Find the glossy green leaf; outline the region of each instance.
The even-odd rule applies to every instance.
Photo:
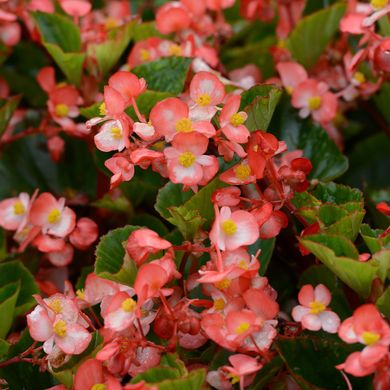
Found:
[[[10,344],[6,341],[2,339],[0,339],[0,361],[5,360],[7,356],[10,346]]]
[[[6,99],[1,99],[0,102],[0,139],[7,127],[8,123],[19,104],[21,97],[20,95],[16,95],[18,96],[13,96]]]
[[[96,249],[96,253],[95,272],[98,276],[131,286],[133,285],[136,276],[137,268],[133,260],[126,255],[124,245],[131,233],[140,227],[135,226],[127,226],[113,230],[101,237]]]
[[[143,77],[147,82],[148,88],[155,91],[165,92],[169,92],[173,94],[178,94],[182,92],[189,68],[192,60],[190,58],[173,56],[171,57],[167,57],[140,65],[132,69],[132,72],[139,77]]]
[[[2,318],[0,325],[0,338],[5,338],[7,335],[13,323],[15,311],[16,304],[20,289],[20,281],[8,284],[4,286],[0,287],[0,318]]]
[[[259,85],[251,88],[242,94],[241,107],[248,115],[248,117],[245,124],[250,131],[261,130],[267,130],[276,107],[279,102],[282,95],[282,87],[271,85]]]
[[[100,116],[100,107],[102,103],[103,102],[98,102],[86,107],[80,107],[80,109],[79,110],[81,115],[88,119],[89,119]]]
[[[381,312],[387,317],[390,318],[390,286],[388,286],[384,292],[378,299],[376,302],[376,305]]]
[[[252,383],[247,389],[250,390],[263,390],[268,388],[267,384],[268,385],[275,381],[275,377],[280,370],[283,369],[284,363],[280,356],[275,356],[270,362],[266,363],[256,375]]]
[[[323,9],[301,19],[297,24],[287,40],[287,46],[295,59],[304,66],[308,68],[312,67],[316,63],[318,59],[339,29],[339,23],[344,13],[346,8],[345,4],[338,3],[334,5]]]
[[[20,285],[20,289],[16,299],[15,310],[15,316],[23,314],[36,303],[32,295],[38,293],[39,291],[33,276],[21,262],[17,261],[13,261],[0,264],[0,287],[3,287],[7,285],[14,284]]]
[[[377,107],[383,116],[386,120],[389,125],[390,123],[390,113],[388,109],[388,103],[390,100],[390,83],[386,82],[381,86],[381,88],[376,95],[374,95],[373,99]],[[384,25],[386,21],[387,17],[384,17],[383,20],[385,21],[381,23]],[[390,26],[388,22],[388,20],[386,26]]]
[[[385,269],[387,266],[387,259],[373,259],[366,262],[361,262],[357,260],[357,252],[352,251],[353,246],[351,242],[341,236],[336,236],[321,234],[308,236],[300,239],[301,243],[346,284],[364,298],[366,298],[370,295],[372,283],[375,278],[380,277],[383,279]]]
[[[274,238],[265,240],[263,239],[259,239],[249,247],[249,253],[254,256],[258,250],[261,250],[259,257],[260,264],[260,268],[259,273],[261,276],[265,276],[269,263],[270,263],[275,246],[276,239]]]
[[[390,249],[390,234],[383,236],[382,235],[384,231],[380,229],[372,229],[369,225],[363,224],[360,229],[360,233],[371,253],[373,254],[385,248]]]
[[[129,44],[134,32],[134,22],[130,22],[122,26],[111,31],[107,40],[102,43],[88,45],[88,56],[92,56],[96,61],[101,75],[105,76],[113,66],[117,63]]]

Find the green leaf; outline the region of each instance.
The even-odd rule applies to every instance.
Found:
[[[388,286],[384,292],[378,299],[376,302],[376,305],[381,312],[387,317],[390,318],[390,286]]]
[[[282,88],[278,86],[268,85],[259,85],[251,88],[242,94],[241,108],[249,115],[245,123],[246,127],[251,131],[260,130],[267,130],[276,107],[279,102],[282,95]]]
[[[16,95],[18,96],[13,96],[6,99],[1,99],[0,102],[0,139],[7,127],[8,123],[19,104],[21,97],[20,95]]]
[[[4,286],[0,287],[0,318],[2,318],[0,325],[0,338],[5,338],[7,335],[13,323],[16,304],[20,289],[20,283],[19,281],[15,283],[11,283]]]
[[[356,350],[356,346],[347,344],[342,341],[335,335],[329,335],[321,332],[314,335],[304,336],[300,336],[292,338],[280,338],[276,343],[277,349],[294,378],[298,380],[302,378],[311,384],[323,389],[335,390],[340,389],[348,389],[347,385],[340,371],[335,366],[344,362],[348,355],[352,352]],[[361,383],[359,378],[354,384]],[[367,387],[355,387],[363,389]]]
[[[159,33],[155,27],[155,23],[153,22],[143,22],[145,23],[140,23],[135,25],[134,28],[134,38],[135,42],[141,41],[151,37],[163,37],[163,35]]]
[[[325,182],[333,180],[343,174],[348,169],[348,160],[340,151],[335,144],[329,137],[325,130],[318,125],[313,124],[310,120],[304,121],[298,117],[296,110],[292,108],[286,99],[284,99],[278,106],[268,130],[280,139],[285,141],[289,150],[294,150],[299,149],[303,150],[303,155],[311,161],[313,168],[309,176],[312,179],[317,179]]]
[[[259,239],[253,244],[249,248],[249,253],[254,256],[258,250],[261,250],[259,258],[260,266],[259,275],[264,276],[266,272],[272,256],[274,249],[276,240],[277,239],[273,238],[265,240],[263,239]]]
[[[81,115],[88,119],[101,116],[100,115],[100,107],[102,103],[103,102],[98,102],[86,107],[81,107],[79,110]]]
[[[390,249],[390,234],[384,235],[386,236],[381,237],[383,230],[377,229],[372,229],[368,224],[363,224],[360,229],[360,233],[371,253],[373,254],[385,248]]]
[[[80,84],[82,69],[85,57],[85,53],[80,53],[81,47],[80,29],[68,18],[62,15],[39,12],[31,12],[32,15],[37,25],[39,31],[42,37],[42,42],[45,47],[71,83],[77,86]]]
[[[101,238],[96,248],[96,253],[95,272],[98,276],[131,286],[133,285],[136,276],[137,268],[133,260],[126,255],[124,245],[131,233],[139,228],[138,226],[127,226],[113,230],[101,237]]]
[[[0,361],[5,360],[7,356],[10,346],[10,344],[6,341],[2,339],[0,339]]]
[[[98,44],[92,44],[88,45],[88,56],[91,56],[95,58],[101,75],[105,76],[118,61],[128,46],[134,33],[134,22],[130,22],[122,26],[111,31],[108,39],[102,43]]]
[[[265,364],[257,374],[251,385],[246,389],[251,390],[259,390],[268,389],[267,385],[274,381],[275,377],[279,371],[283,368],[284,364],[283,360],[279,356],[275,356],[271,361]]]
[[[379,258],[370,260],[366,262],[359,262],[357,259],[357,252],[350,241],[341,236],[334,236],[322,234],[318,234],[299,239],[303,246],[311,252],[346,284],[364,298],[366,298],[370,295],[372,282],[377,276],[383,279],[383,274],[387,263],[387,259]]]
[[[8,255],[6,238],[6,234],[4,229],[0,228],[0,261],[4,260]]]
[[[338,3],[330,7],[325,8],[301,19],[292,32],[287,40],[287,46],[295,59],[305,67],[310,68],[315,64],[322,53],[333,38],[339,29],[339,23],[344,13],[346,8],[345,4]]]
[[[182,92],[189,68],[192,60],[189,58],[171,56],[173,57],[167,57],[140,65],[132,69],[132,73],[136,74],[139,77],[143,77],[147,82],[148,88],[155,91],[165,92],[169,92],[173,94],[178,94]]]
[[[69,17],[53,13],[37,12],[32,12],[31,14],[35,21],[42,38],[45,43],[53,44],[58,46],[65,52],[79,52],[81,48],[81,40],[79,28],[73,23]]]
[[[34,277],[22,263],[18,261],[13,261],[0,264],[0,287],[3,287],[12,283],[20,284],[20,290],[16,301],[15,316],[26,313],[25,312],[29,309],[36,303],[32,295],[39,292],[38,288],[35,283]]]
[[[390,123],[390,113],[388,109],[388,103],[390,99],[390,83],[386,82],[382,85],[382,86],[380,90],[374,95],[373,99],[377,107],[383,116],[386,120],[389,125]],[[389,26],[389,24],[387,20],[387,16],[382,19],[387,21],[387,26]]]

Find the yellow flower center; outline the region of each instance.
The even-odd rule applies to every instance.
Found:
[[[140,52],[140,57],[142,61],[148,61],[151,57],[151,55],[149,51],[145,49],[141,49]]]
[[[354,80],[355,80],[360,84],[364,83],[366,80],[365,75],[363,73],[359,72],[355,72],[354,77],[353,75]]]
[[[316,110],[320,108],[322,100],[320,96],[313,96],[308,99],[308,106],[311,111]]]
[[[366,345],[370,345],[374,344],[380,339],[380,335],[377,333],[366,331],[365,333],[364,331],[362,337],[364,342]]]
[[[236,127],[243,124],[245,122],[245,118],[243,114],[239,113],[236,113],[231,116],[230,121],[231,124]]]
[[[231,236],[236,233],[237,229],[237,226],[233,220],[229,219],[227,219],[220,225],[222,225],[222,229],[225,234],[229,236]]]
[[[181,56],[182,54],[182,50],[180,46],[176,44],[171,44],[169,48],[169,54],[173,56]]]
[[[111,135],[113,139],[118,140],[122,138],[122,132],[120,128],[116,126],[115,126],[110,129]]]
[[[378,9],[382,8],[386,6],[388,2],[388,0],[371,0],[371,2],[370,3],[373,8]]]
[[[83,299],[84,301],[85,297],[85,294],[84,289],[78,289],[76,292],[76,294],[79,299]]]
[[[231,280],[226,278],[222,280],[218,282],[217,282],[214,284],[216,288],[220,289],[218,290],[223,290],[227,289],[230,285],[231,284]]]
[[[54,325],[54,333],[60,337],[64,337],[66,334],[66,322],[63,320],[58,320]]]
[[[247,180],[251,173],[251,169],[250,169],[249,165],[245,164],[240,164],[234,169],[235,177],[242,181]]]
[[[69,113],[69,108],[66,104],[60,103],[55,106],[55,112],[57,116],[62,117],[66,117]]]
[[[58,223],[61,219],[61,212],[56,208],[49,213],[49,214],[47,218],[48,222],[52,224]]]
[[[118,21],[115,19],[111,17],[110,17],[106,19],[105,24],[106,29],[109,30],[114,28],[118,26]]]
[[[239,268],[246,270],[248,270],[249,267],[248,266],[247,262],[243,259],[241,259],[238,263]]]
[[[16,201],[13,206],[13,210],[15,215],[23,215],[25,212],[25,208],[21,201]]]
[[[94,384],[91,388],[91,390],[106,390],[106,385],[104,384],[98,383],[100,384]]]
[[[228,376],[232,385],[233,385],[240,382],[240,377],[238,375],[231,373],[229,373]]]
[[[290,95],[292,95],[293,91],[293,88],[291,86],[287,86],[286,88],[285,86],[286,92]]]
[[[106,106],[105,102],[104,102],[100,104],[99,109],[99,114],[100,116],[104,116],[107,115]]]
[[[125,312],[133,312],[136,306],[136,302],[131,298],[127,298],[122,302],[121,307]]]
[[[182,153],[179,158],[179,162],[183,167],[187,168],[192,166],[196,159],[196,156],[191,152],[187,151],[187,152]]]
[[[277,42],[277,47],[282,49],[285,48],[286,48],[286,40],[282,39],[279,39]]]
[[[247,322],[242,322],[240,325],[235,328],[235,332],[240,335],[241,334],[245,333],[250,328],[250,324]]]
[[[196,99],[196,103],[201,106],[206,106],[210,105],[211,101],[211,96],[209,94],[205,93],[204,94],[200,94]]]
[[[324,304],[320,302],[315,300],[309,304],[310,310],[311,308],[310,313],[313,314],[318,314],[322,312],[326,309],[326,306]]]
[[[175,126],[177,131],[180,132],[185,132],[185,133],[193,131],[192,124],[191,120],[187,118],[183,118],[177,121]]]
[[[225,307],[225,301],[221,298],[220,298],[214,301],[214,309],[220,311],[224,309]]]
[[[60,300],[58,299],[54,299],[48,303],[48,305],[56,314],[60,314],[62,311],[62,304]]]

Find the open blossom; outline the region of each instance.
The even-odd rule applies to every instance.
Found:
[[[212,243],[222,250],[233,250],[243,246],[252,244],[259,238],[259,230],[255,219],[249,212],[241,210],[231,212],[233,211],[228,207],[222,207],[220,211],[216,210],[216,217],[210,233],[210,239]]]
[[[299,292],[298,298],[300,305],[293,308],[292,316],[295,321],[301,322],[303,328],[315,331],[322,329],[327,332],[332,333],[336,333],[340,324],[340,319],[337,314],[331,311],[328,307],[331,300],[331,294],[325,285],[319,284],[314,288],[310,285],[304,285]]]
[[[26,193],[23,192],[17,197],[5,199],[0,202],[0,226],[7,230],[18,230],[24,226],[27,221],[30,204],[30,196]]]
[[[166,148],[164,152],[167,162],[168,172],[170,180],[174,183],[181,183],[190,187],[200,184],[206,184],[215,175],[218,170],[218,162],[215,156],[204,155],[207,150],[208,140],[204,135],[193,132],[186,134],[178,134],[174,139],[171,147]]]
[[[31,337],[37,341],[44,342],[43,347],[44,351],[48,354],[52,352],[55,346],[61,349],[65,354],[74,355],[82,353],[88,346],[92,338],[91,334],[86,329],[87,325],[80,315],[78,307],[69,299],[60,294],[56,294],[47,299],[42,300],[39,296],[36,298],[39,304],[27,317],[27,322]]]
[[[340,338],[347,343],[361,343],[365,346],[362,351],[354,352],[348,356],[345,362],[336,367],[342,369],[346,372],[355,376],[366,376],[376,371],[379,363],[389,355],[390,337],[390,327],[387,322],[383,319],[377,308],[372,304],[365,304],[356,309],[352,316],[343,321],[338,332]]]

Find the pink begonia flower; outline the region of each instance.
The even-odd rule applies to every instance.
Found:
[[[280,62],[275,66],[281,78],[282,83],[285,88],[290,95],[298,85],[308,79],[307,73],[304,67],[297,63],[293,62]]]
[[[231,7],[233,6],[235,1],[233,0],[206,0],[207,9],[208,8],[211,10],[216,11]]]
[[[147,86],[145,79],[139,78],[135,75],[129,72],[123,71],[118,71],[110,77],[108,82],[109,86],[119,92],[124,99],[127,105],[131,105],[135,98],[136,98],[145,91]]]
[[[220,122],[221,130],[227,138],[231,141],[239,143],[246,143],[248,140],[250,134],[248,129],[246,128],[244,124],[247,118],[247,114],[242,111],[238,112],[240,105],[241,99],[241,95],[232,95],[227,101],[224,106],[221,112],[220,117]]]
[[[73,259],[74,251],[74,250],[73,246],[67,243],[66,243],[63,249],[58,251],[54,251],[48,252],[46,256],[52,264],[58,267],[63,267],[71,263]]]
[[[52,194],[46,192],[39,195],[32,205],[30,211],[29,218],[32,224],[41,228],[42,233],[46,234],[50,234],[57,237],[64,237],[71,233],[75,227],[76,216],[73,210],[65,206],[65,198],[56,199]]]
[[[241,199],[240,198],[241,192],[240,188],[233,186],[228,186],[230,187],[221,188],[214,191],[211,198],[211,201],[216,204],[220,207],[226,206],[228,207],[232,207],[236,206],[240,203]]]
[[[262,79],[262,75],[259,67],[254,64],[249,64],[239,68],[235,69],[229,72],[229,78],[233,81],[239,84],[242,88],[246,90],[250,88],[255,85],[260,83]]]
[[[1,25],[0,26],[0,41],[6,46],[14,46],[18,44],[21,38],[22,34],[21,26],[16,22],[8,22],[10,23],[5,23]]]
[[[110,390],[122,390],[122,386],[119,380],[109,373],[105,367],[104,367],[103,363],[95,359],[88,359],[78,367],[77,371],[74,377],[74,390],[83,390],[90,389],[97,390],[101,389]]]
[[[53,161],[58,163],[62,156],[65,149],[65,143],[64,139],[59,136],[55,136],[48,138],[47,143],[48,150]]]
[[[222,369],[228,372],[232,384],[239,383],[240,385],[240,390],[244,390],[244,387],[248,386],[252,383],[254,378],[254,374],[261,369],[263,365],[257,361],[257,359],[251,357],[243,354],[237,354],[229,357],[229,361],[231,364],[231,366],[223,366]]]
[[[336,367],[348,373],[358,377],[368,375],[376,371],[376,369],[381,360],[385,358],[389,353],[390,337],[390,327],[387,322],[383,319],[377,308],[372,304],[366,304],[361,306],[354,311],[353,316],[344,320],[339,329],[338,335],[344,341],[348,343],[360,343],[365,345],[363,351],[355,352],[348,356],[345,362]]]
[[[204,135],[195,132],[179,134],[173,139],[172,147],[168,147],[163,151],[167,160],[167,166],[170,180],[174,183],[180,183],[191,187],[200,184],[205,184],[218,172],[218,161],[215,156],[203,155],[207,150],[209,141]]]
[[[18,197],[10,198],[0,201],[0,226],[7,230],[19,230],[24,227],[27,222],[30,206],[30,197],[26,192],[21,192]]]
[[[259,230],[255,218],[247,211],[240,210],[232,212],[229,207],[222,207],[220,213],[217,208],[215,220],[209,235],[211,242],[221,250],[233,250],[239,248],[239,247],[253,244],[259,237]]]
[[[213,73],[201,71],[194,76],[190,84],[189,90],[191,99],[194,103],[190,111],[190,118],[194,120],[211,120],[217,111],[218,110],[217,105],[221,103],[225,96],[225,88],[223,83]]]
[[[299,113],[300,117],[305,118],[311,114],[314,120],[320,123],[327,123],[333,120],[336,116],[338,103],[336,95],[328,91],[328,85],[323,82],[319,82],[313,79],[309,79],[299,84],[299,87],[295,88],[292,94],[292,98],[291,102],[293,107],[300,109]]]
[[[128,239],[126,246],[126,250],[129,255],[137,264],[139,266],[145,262],[148,258],[150,254],[155,254],[162,250],[169,249],[172,245],[170,242],[160,237],[157,233],[150,229],[146,228],[142,228],[136,230],[131,233]]]
[[[149,123],[135,122],[133,126],[133,131],[142,139],[147,141],[152,140],[157,137],[156,136],[156,131],[154,126],[153,126],[150,121]]]
[[[98,226],[94,221],[89,218],[83,217],[78,220],[75,228],[69,237],[71,244],[75,247],[80,250],[84,250],[88,248],[98,237]]]
[[[27,315],[27,322],[30,334],[33,339],[37,341],[44,342],[43,347],[44,351],[48,354],[52,352],[55,345],[61,349],[65,353],[71,355],[77,355],[82,353],[88,346],[92,338],[91,334],[86,329],[87,325],[80,315],[79,310],[72,300],[67,298],[61,294],[56,294],[48,298],[43,300],[39,297],[35,297],[39,303],[33,311]]]
[[[224,172],[220,176],[220,180],[225,183],[233,185],[240,185],[252,183],[256,182],[256,177],[252,171],[247,159],[244,159],[238,164],[230,168]]]
[[[159,32],[163,34],[169,34],[173,32],[177,32],[186,29],[190,26],[191,22],[191,17],[189,12],[184,5],[177,1],[172,1],[165,4],[158,9],[156,15],[156,27]]]
[[[301,289],[298,295],[298,300],[300,305],[294,307],[292,311],[292,316],[294,321],[301,322],[303,328],[315,331],[322,329],[327,332],[332,333],[337,333],[340,323],[340,319],[337,314],[327,308],[327,307],[331,301],[331,294],[327,287],[322,284],[318,284],[314,289],[312,285],[304,285]]]
[[[90,12],[92,8],[92,4],[88,1],[82,0],[60,0],[60,4],[63,10],[69,15],[75,17],[81,17],[86,15]]]
[[[104,320],[104,326],[107,328],[118,332],[124,330],[134,323],[136,316],[136,312],[137,302],[126,292],[121,291],[110,297],[104,301],[104,305],[102,308],[101,314]]]
[[[150,116],[150,120],[158,134],[165,136],[166,141],[171,142],[175,135],[184,133],[186,134],[195,132],[200,133],[209,138],[214,136],[216,132],[212,124],[208,120],[194,121],[189,118],[189,108],[184,102],[176,98],[167,98],[155,105],[151,111]]]
[[[106,168],[108,168],[113,174],[110,180],[110,189],[116,188],[120,184],[123,182],[129,181],[133,178],[134,174],[134,164],[131,163],[128,158],[123,157],[118,155],[119,156],[114,156],[106,160],[104,164]]]

